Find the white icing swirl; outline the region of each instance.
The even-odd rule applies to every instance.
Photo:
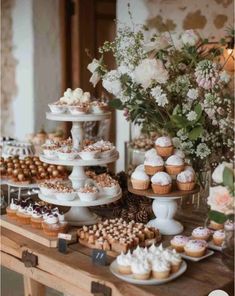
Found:
[[[164,136],[157,138],[157,140],[155,142],[156,145],[162,147],[168,147],[172,146],[172,142],[170,138],[171,137],[165,136]]]
[[[196,237],[199,236],[209,236],[210,234],[210,230],[208,228],[202,227],[198,227],[194,229],[192,233],[192,235]]]
[[[170,175],[164,172],[160,172],[156,173],[151,179],[151,181],[153,184],[166,185],[170,184],[172,183],[172,179],[171,179]]]
[[[215,238],[219,238],[224,239],[225,238],[225,234],[224,230],[218,230],[214,232],[213,237]]]
[[[145,181],[149,180],[149,176],[143,171],[139,170],[136,171],[136,170],[132,173],[131,178],[138,180],[147,180]]]
[[[207,247],[207,245],[206,241],[202,240],[189,240],[185,246],[186,249],[191,249],[189,250],[197,251],[203,249]]]
[[[177,166],[179,165],[183,165],[184,163],[182,158],[176,155],[173,155],[169,157],[166,162],[166,165],[174,165],[172,166],[177,165]]]
[[[130,255],[130,251],[129,250],[127,254],[125,254],[122,252],[117,258],[117,262],[119,265],[126,266],[131,266],[132,258],[131,253]]]
[[[161,157],[157,155],[147,158],[144,162],[144,165],[155,166],[162,166],[164,165],[164,161],[163,161],[162,157]]]
[[[131,269],[134,274],[146,274],[150,272],[151,270],[151,266],[147,260],[148,259],[143,260],[135,259],[137,260],[133,260],[131,264]]]
[[[135,169],[135,171],[143,171],[144,173],[144,164],[142,164],[138,165]]]
[[[51,214],[47,216],[45,222],[48,224],[55,224],[59,222],[58,216],[57,218],[55,215]]]
[[[171,267],[169,262],[163,258],[159,258],[159,257],[157,258],[153,261],[152,266],[153,271],[160,272],[165,272],[170,271],[170,269]]]
[[[183,171],[177,175],[177,181],[182,182],[180,183],[193,182],[195,178],[194,173],[193,173],[189,170],[185,170]]]
[[[175,155],[183,159],[185,158],[185,156],[184,152],[178,149],[175,149],[173,155]]]
[[[11,199],[10,208],[12,210],[18,210],[19,206],[18,205],[14,203],[14,199]]]
[[[156,150],[153,148],[149,149],[145,154],[145,158],[148,158],[155,157],[157,154]]]

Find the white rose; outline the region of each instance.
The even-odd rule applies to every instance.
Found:
[[[215,183],[219,184],[223,183],[223,174],[225,167],[230,168],[228,169],[233,169],[233,164],[231,163],[225,162],[223,162],[217,166],[214,171],[212,175],[212,178]]]
[[[144,45],[144,49],[147,53],[153,50],[159,51],[160,50],[167,48],[169,45],[169,38],[165,35],[163,33],[163,35],[156,37],[154,41],[151,41],[147,43]]]
[[[159,83],[166,83],[166,82],[168,78],[168,73],[163,64],[161,60],[151,59],[146,58],[148,59],[141,60],[143,61],[138,65],[134,71],[134,80],[138,83],[142,85],[145,89],[149,87],[152,83],[154,81],[155,81]]]
[[[96,70],[100,65],[98,60],[97,59],[93,59],[93,60],[89,65],[88,63],[87,69],[92,73],[94,73]]]
[[[104,77],[102,84],[105,89],[112,94],[116,96],[117,96],[121,93],[122,87],[121,89],[120,75],[117,70],[111,70],[111,71],[107,73]]]
[[[193,31],[195,30],[187,30],[181,35],[181,39],[184,45],[187,45],[192,46],[196,45],[199,40],[199,36]]]
[[[95,87],[100,80],[100,74],[99,76],[98,72],[94,72],[91,77],[89,81],[91,84],[92,82],[93,87]]]

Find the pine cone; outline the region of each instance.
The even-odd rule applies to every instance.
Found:
[[[128,209],[124,208],[123,208],[121,212],[121,215],[120,215],[122,219],[127,220],[128,220]]]
[[[152,216],[153,215],[152,204],[153,203],[145,202],[140,202],[140,203],[139,207],[147,212],[148,216]]]
[[[140,222],[146,224],[149,220],[149,218],[147,212],[143,209],[141,210],[138,212],[137,212],[135,221],[136,220],[138,222]]]
[[[122,208],[120,207],[117,207],[113,208],[113,212],[112,210],[113,216],[114,218],[119,217],[120,217],[121,211],[122,213]]]
[[[129,210],[128,214],[127,219],[128,217],[128,221],[134,220],[135,222],[136,214],[137,213],[131,212]]]

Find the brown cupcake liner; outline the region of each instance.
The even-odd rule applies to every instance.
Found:
[[[166,168],[166,172],[171,175],[176,175],[183,171],[184,169],[184,165],[179,165],[175,166],[171,165],[166,165],[165,168]]]
[[[205,254],[206,250],[206,248],[202,249],[204,250],[196,251],[192,251],[187,249],[187,248],[183,249],[185,250],[185,254],[191,257],[201,257]]]
[[[17,218],[17,221],[21,224],[22,224],[26,225],[31,223],[31,216],[26,215],[24,214],[18,213],[16,214]]]
[[[172,184],[165,185],[153,184],[153,183],[151,184],[153,192],[157,194],[167,194],[171,191],[172,185]]]
[[[173,146],[165,147],[161,147],[157,145],[155,145],[155,148],[157,152],[157,154],[163,157],[167,157],[172,155],[174,147]]]
[[[182,182],[177,181],[177,186],[179,190],[185,191],[189,191],[194,189],[195,185],[195,181],[191,182],[182,183]]]
[[[149,186],[150,181],[148,180],[137,180],[132,178],[131,181],[133,189],[142,190],[147,190]]]
[[[158,172],[164,171],[164,166],[154,166],[146,165],[144,166],[145,172],[145,173],[149,175],[153,175]]]

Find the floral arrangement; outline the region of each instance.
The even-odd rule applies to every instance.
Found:
[[[92,74],[90,81],[94,86],[101,80],[103,87],[115,97],[110,102],[110,106],[123,110],[126,119],[141,126],[144,133],[156,132],[164,134],[170,134],[176,147],[183,150],[195,164],[203,166],[206,160],[212,163],[230,158],[233,151],[233,99],[229,85],[230,77],[220,63],[221,47],[206,49],[205,45],[209,41],[201,38],[194,30],[188,30],[179,35],[167,32],[160,34],[153,34],[146,41],[144,29],[132,29],[123,25],[118,31],[117,37],[111,42],[106,42],[99,49],[101,56],[100,60],[95,59],[88,65],[88,69]],[[117,68],[111,70],[105,65],[103,55],[110,51],[116,59]]]
[[[219,185],[210,188],[210,192],[207,203],[210,206],[209,219],[221,224],[227,220],[233,218],[234,214],[234,174],[233,166],[231,163],[223,162],[217,166],[212,175],[213,181]]]

